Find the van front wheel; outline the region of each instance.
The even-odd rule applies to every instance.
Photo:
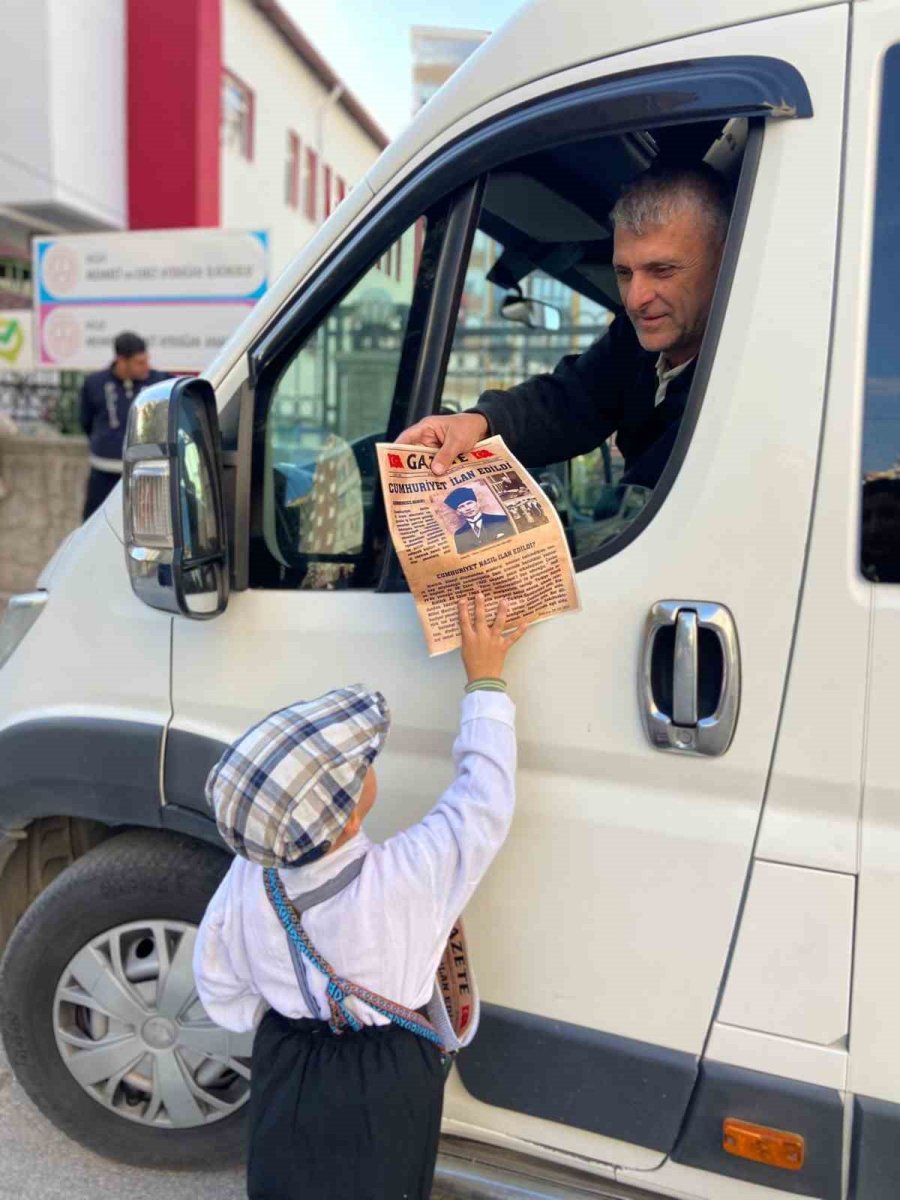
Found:
[[[245,1108],[249,1093],[251,1035],[234,1035],[215,1025],[205,1014],[194,987],[192,957],[197,928],[207,903],[228,865],[228,857],[211,847],[165,832],[131,831],[108,840],[70,866],[37,898],[16,927],[0,968],[0,1028],[13,1071],[37,1107],[66,1134],[102,1155],[137,1166],[197,1168],[238,1161],[243,1151]]]

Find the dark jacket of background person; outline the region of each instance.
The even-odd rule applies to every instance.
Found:
[[[624,483],[655,487],[671,451],[689,394],[695,362],[669,382],[664,400],[657,406],[655,398],[659,382],[656,371],[657,354],[641,348],[631,322],[624,316],[616,317],[606,334],[581,354],[565,356],[551,373],[535,376],[507,390],[489,390],[482,394],[474,408],[488,420],[491,435],[499,435],[526,467],[539,467],[561,462],[593,450],[616,431],[616,443],[625,460]]]
[[[114,460],[122,458],[128,411],[134,399],[144,387],[168,378],[167,373],[151,370],[146,379],[121,381],[111,367],[89,375],[85,380],[82,388],[80,402],[80,420],[82,428],[89,438],[91,455],[101,459]]]

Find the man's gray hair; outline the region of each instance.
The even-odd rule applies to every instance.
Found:
[[[729,184],[720,174],[706,164],[693,167],[652,168],[624,187],[609,216],[614,226],[624,228],[638,236],[643,236],[648,229],[665,225],[687,210],[696,210],[707,222],[712,235],[721,246],[726,237],[732,205],[732,194]]]

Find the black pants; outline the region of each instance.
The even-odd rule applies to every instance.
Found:
[[[248,1175],[248,1200],[428,1200],[433,1182],[443,1101],[444,1073],[436,1046],[395,1025],[366,1027],[360,1032],[334,1036],[325,1022],[288,1019],[270,1009],[259,1027],[253,1048]]]
[[[121,478],[119,474],[97,470],[92,468],[89,475],[85,501],[82,518],[84,522],[101,506]]]

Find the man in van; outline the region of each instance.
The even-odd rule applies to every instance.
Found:
[[[80,419],[83,430],[90,440],[90,471],[83,514],[84,521],[103,503],[121,477],[123,445],[128,411],[134,399],[145,386],[168,378],[167,373],[151,370],[145,341],[134,332],[122,332],[114,340],[115,359],[107,369],[89,375],[84,381],[80,401]]]
[[[654,487],[672,448],[685,407],[710,310],[730,216],[731,196],[727,182],[707,165],[695,167],[651,169],[625,188],[610,215],[614,228],[613,262],[624,312],[614,319],[607,332],[582,354],[565,356],[551,373],[535,376],[510,389],[485,391],[473,408],[461,414],[429,416],[402,433],[397,440],[439,449],[431,465],[435,475],[443,474],[458,453],[466,452],[486,436],[499,435],[526,466],[537,467],[563,461],[593,450],[613,434],[626,463],[622,483]]]

